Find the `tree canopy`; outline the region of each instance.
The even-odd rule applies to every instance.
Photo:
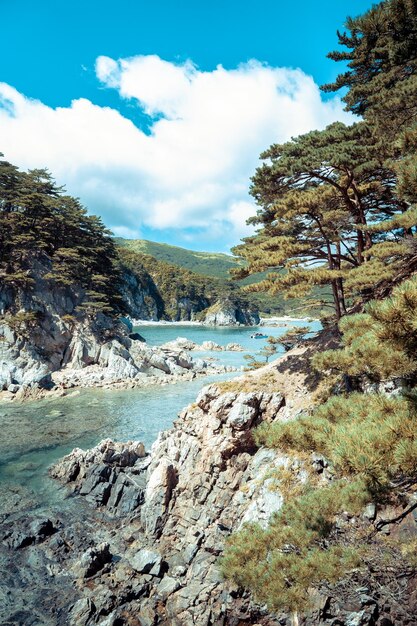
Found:
[[[110,233],[97,216],[89,215],[78,199],[65,194],[64,189],[58,186],[48,171],[43,169],[36,169],[23,172],[5,160],[0,160],[0,281],[16,291],[20,288],[30,289],[39,274],[53,285],[78,287],[80,291],[78,309],[92,315],[99,311],[109,314],[120,313],[122,305],[118,292],[119,275],[116,265],[116,250]]]
[[[362,294],[373,287],[376,282],[393,278],[406,257],[413,257],[413,248],[408,240],[413,238],[412,227],[417,221],[417,215],[397,193],[397,177],[395,171],[386,164],[386,156],[378,147],[368,126],[363,121],[349,126],[339,123],[332,124],[323,131],[313,131],[280,145],[273,145],[260,156],[266,161],[257,171],[252,180],[251,192],[260,207],[258,214],[249,221],[261,226],[256,235],[248,238],[233,251],[246,261],[246,267],[235,274],[240,276],[269,269],[281,270],[269,275],[266,280],[248,289],[267,289],[273,292],[285,291],[287,297],[308,293],[314,285],[331,284],[335,309],[338,319],[346,312],[346,296]],[[366,272],[362,267],[366,263]]]
[[[257,444],[278,450],[279,455],[288,454],[290,462],[273,477],[284,504],[264,528],[257,524],[247,525],[229,538],[223,562],[224,575],[251,590],[259,601],[276,610],[304,611],[310,604],[312,588],[321,589],[323,584],[356,579],[351,569],[362,567],[364,576],[390,562],[397,572],[401,561],[415,573],[415,563],[407,557],[416,549],[409,537],[396,536],[389,545],[377,533],[392,521],[377,520],[367,526],[364,506],[371,503],[376,512],[388,505],[400,506],[417,485],[417,280],[416,275],[417,175],[417,0],[387,0],[346,24],[349,33],[339,33],[339,43],[347,50],[329,54],[335,61],[348,61],[348,69],[324,90],[348,89],[343,97],[348,110],[364,118],[353,125],[334,124],[323,131],[316,131],[272,147],[261,156],[265,161],[253,178],[252,192],[260,207],[252,222],[260,227],[256,235],[248,238],[235,251],[247,262],[246,274],[270,267],[276,271],[259,288],[286,289],[289,296],[314,284],[331,282],[337,318],[347,313],[345,297],[358,298],[361,312],[339,320],[340,348],[315,353],[310,366],[321,372],[326,398],[315,395],[316,406],[300,415],[263,424],[253,433]],[[330,481],[321,481],[311,473],[307,481],[300,480],[299,463],[308,474],[311,455],[319,453],[330,469]],[[351,530],[337,529],[344,515],[350,516]],[[363,303],[374,294],[378,299]]]
[[[235,273],[240,276],[270,269],[275,271],[266,280],[251,289],[260,290],[285,291],[287,297],[309,292],[313,285],[331,284],[337,319],[346,313],[346,298],[371,298],[380,284],[393,282],[415,269],[415,229],[417,222],[417,161],[416,157],[417,139],[417,3],[413,0],[390,0],[379,4],[360,17],[347,19],[348,33],[339,33],[339,42],[346,50],[330,53],[330,59],[348,62],[348,71],[339,75],[334,83],[323,87],[327,91],[348,90],[343,97],[349,111],[364,117],[350,127],[338,122],[321,131],[313,131],[280,145],[273,145],[260,156],[265,163],[258,168],[252,180],[251,192],[260,207],[251,222],[260,227],[255,235],[246,239],[234,250],[246,263],[246,268]]]

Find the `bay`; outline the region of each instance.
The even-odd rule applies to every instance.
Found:
[[[87,448],[95,445],[104,438],[125,441],[131,439],[143,441],[148,450],[161,431],[171,427],[173,422],[183,407],[194,401],[200,389],[208,383],[238,375],[239,372],[213,376],[164,386],[155,385],[139,389],[118,390],[86,389],[77,391],[66,397],[19,404],[0,404],[1,435],[0,440],[0,513],[10,514],[16,508],[32,510],[62,502],[63,492],[48,477],[47,470],[49,465],[76,447]],[[244,354],[254,354],[266,343],[265,339],[252,339],[250,334],[259,331],[268,335],[278,336],[287,331],[286,327],[234,328],[217,328],[194,325],[158,324],[142,324],[134,329],[147,340],[149,345],[160,345],[182,336],[199,344],[211,340],[224,346],[230,343],[238,343],[244,348],[244,352],[193,352],[192,356],[217,359],[223,364],[241,368],[245,363]],[[318,322],[308,324],[313,331],[319,328]],[[290,325],[306,325],[300,321]]]

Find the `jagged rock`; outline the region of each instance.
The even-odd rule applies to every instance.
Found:
[[[185,350],[189,351],[195,349],[197,345],[196,343],[183,337],[177,337],[176,339],[166,343],[161,346],[163,349],[176,350]]]
[[[147,465],[145,448],[141,442],[131,441],[126,443],[114,442],[110,438],[101,442],[93,449],[85,451],[77,448],[50,468],[50,475],[64,483],[72,485],[72,490],[86,497],[94,506],[106,506],[113,514],[124,515],[132,512],[143,502],[146,486],[145,474]],[[130,475],[129,468],[137,468],[137,474]]]
[[[205,351],[222,351],[222,346],[213,341],[209,340],[210,341],[204,341],[201,345],[201,349]]]
[[[89,598],[82,598],[77,601],[70,612],[70,616],[69,617],[71,626],[86,626],[91,618],[96,612],[96,608],[94,602]]]
[[[244,351],[244,349],[240,344],[236,343],[228,343],[225,348],[225,350],[230,351],[240,352]]]
[[[90,578],[99,572],[105,565],[111,561],[112,557],[109,544],[104,542],[96,546],[90,548],[84,553],[79,561],[74,565],[74,572],[77,578]]]
[[[175,469],[172,463],[167,458],[162,458],[149,476],[145,497],[145,503],[141,512],[142,521],[148,533],[153,534],[158,534],[162,527],[172,493],[177,481],[177,477]]]
[[[228,414],[227,422],[233,429],[242,430],[249,428],[258,414],[259,403],[256,394],[252,393],[250,394],[240,394],[230,410]]]
[[[38,539],[41,540],[55,533],[57,529],[53,523],[50,519],[35,519],[30,525],[30,531],[33,536]]]
[[[156,590],[157,594],[161,599],[163,601],[167,599],[171,595],[181,587],[180,583],[175,579],[169,576],[164,576],[160,583],[158,585]]]
[[[208,325],[223,326],[255,325],[259,325],[260,319],[258,311],[250,307],[243,307],[230,299],[225,299],[223,300],[219,300],[205,311],[204,324]]]
[[[278,391],[224,392],[214,384],[203,389],[194,403],[182,411],[173,428],[160,435],[147,456],[136,441],[124,444],[105,441],[89,451],[75,451],[58,464],[53,472],[78,493],[86,492],[85,499],[98,487],[110,485],[110,498],[100,506],[91,537],[82,538],[84,526],[60,530],[61,544],[50,539],[41,544],[13,553],[19,559],[27,552],[46,546],[61,569],[60,584],[70,586],[76,575],[78,592],[83,594],[85,604],[79,604],[80,622],[112,625],[137,623],[166,626],[192,626],[254,624],[265,626],[290,626],[291,616],[283,614],[275,615],[254,603],[249,594],[222,579],[218,563],[229,535],[245,523],[254,521],[265,527],[273,514],[280,510],[283,500],[278,477],[282,468],[290,470],[301,484],[310,476],[312,463],[325,468],[326,460],[314,455],[301,461],[272,449],[257,449],[252,440],[252,428],[265,421],[288,420],[290,405]],[[406,577],[396,582],[396,599],[391,595],[388,600],[379,582],[384,573],[379,571],[376,599],[371,588],[341,583],[341,588],[333,593],[327,586],[312,595],[313,610],[302,622],[306,626],[322,623],[356,626],[406,626],[404,615],[414,614],[411,605],[417,582]],[[91,545],[95,536],[94,544],[107,542],[116,556],[97,569],[92,580],[88,568],[92,560]],[[313,477],[325,484],[330,480],[323,470]],[[94,597],[94,613],[86,600]],[[114,520],[107,515],[114,511],[119,515]],[[400,606],[406,598],[407,608]],[[69,475],[76,477],[67,483]]]
[[[130,563],[133,568],[138,572],[142,574],[149,574],[153,576],[159,577],[161,572],[162,564],[162,559],[161,555],[157,552],[145,549],[141,549],[137,554],[130,558]]]
[[[56,527],[50,519],[35,519],[30,524],[28,528],[26,524],[24,528],[12,530],[11,532],[7,533],[4,539],[4,543],[14,550],[18,550],[34,544],[40,543],[57,531]]]

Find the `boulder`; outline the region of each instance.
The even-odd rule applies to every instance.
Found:
[[[112,555],[110,551],[110,547],[108,543],[104,542],[96,546],[90,548],[84,553],[79,561],[74,565],[74,572],[77,577],[86,579],[91,577],[98,573],[104,566],[112,560]]]
[[[169,596],[176,592],[181,586],[178,580],[166,575],[162,579],[158,585],[156,589],[156,594],[160,597],[162,601],[166,600]]]
[[[130,564],[138,573],[145,574],[149,574],[152,576],[160,576],[162,565],[162,557],[158,552],[146,549],[141,549],[137,554],[130,558]]]
[[[240,352],[244,351],[244,349],[240,344],[236,343],[228,343],[225,348],[226,351],[231,351]]]

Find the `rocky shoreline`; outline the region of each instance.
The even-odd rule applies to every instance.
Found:
[[[109,350],[109,354],[105,359],[103,350],[98,358],[93,359],[93,364],[81,367],[81,363],[74,363],[51,373],[46,384],[33,383],[21,384],[10,382],[4,391],[0,391],[0,401],[21,401],[61,397],[82,388],[131,389],[153,385],[165,385],[207,376],[237,371],[236,367],[224,365],[211,358],[193,358],[188,351],[199,350],[220,352],[225,350],[238,351],[243,349],[237,344],[230,344],[224,347],[212,342],[205,342],[201,347],[183,337],[160,347],[150,346],[138,340],[132,341],[128,352],[113,344]]]
[[[215,386],[209,386],[201,392],[195,404],[184,410],[173,429],[161,434],[148,454],[139,442],[117,443],[106,440],[90,451],[75,450],[51,469],[51,475],[67,486],[70,495],[86,502],[88,511],[84,532],[80,535],[81,520],[68,520],[65,515],[29,521],[5,520],[2,526],[3,546],[22,573],[21,584],[35,560],[41,583],[51,589],[36,610],[45,612],[44,624],[169,624],[182,626],[215,623],[236,623],[228,618],[236,609],[235,589],[222,581],[216,564],[224,540],[237,524],[261,515],[265,520],[280,506],[281,498],[264,487],[258,490],[259,470],[268,467],[271,455],[255,451],[249,430],[253,424],[272,417],[284,404],[281,393],[223,393]],[[239,594],[239,604],[250,620],[265,615],[264,611]],[[61,589],[55,622],[49,617],[53,592]],[[0,615],[3,623],[13,623],[16,615]],[[23,624],[27,614],[23,610],[19,614]],[[243,491],[239,490],[240,483],[247,485]],[[79,510],[86,515],[84,503]]]
[[[222,579],[218,565],[227,537],[246,522],[267,523],[271,515],[281,508],[285,492],[273,477],[280,468],[292,471],[302,482],[310,472],[321,482],[332,480],[325,459],[313,454],[302,462],[288,455],[255,446],[251,430],[264,421],[291,419],[309,405],[308,372],[297,372],[297,359],[305,360],[305,348],[299,348],[274,364],[245,377],[204,387],[193,404],[184,409],[171,429],[161,434],[148,453],[140,442],[117,443],[106,439],[89,451],[76,449],[51,468],[51,475],[66,487],[72,511],[47,512],[46,516],[27,519],[27,515],[13,514],[1,518],[1,560],[7,574],[0,583],[0,620],[2,624],[100,626],[241,626],[245,625],[294,626],[292,615],[268,613],[264,606],[259,606],[241,589]],[[387,626],[411,624],[417,608],[417,582],[409,572],[366,572],[356,571],[350,584],[343,580],[339,588],[326,587],[312,595],[312,611],[298,622],[303,625],[354,626]],[[340,519],[340,530],[378,523],[386,512],[372,512],[359,519]],[[401,521],[403,531],[415,524],[411,513]]]

